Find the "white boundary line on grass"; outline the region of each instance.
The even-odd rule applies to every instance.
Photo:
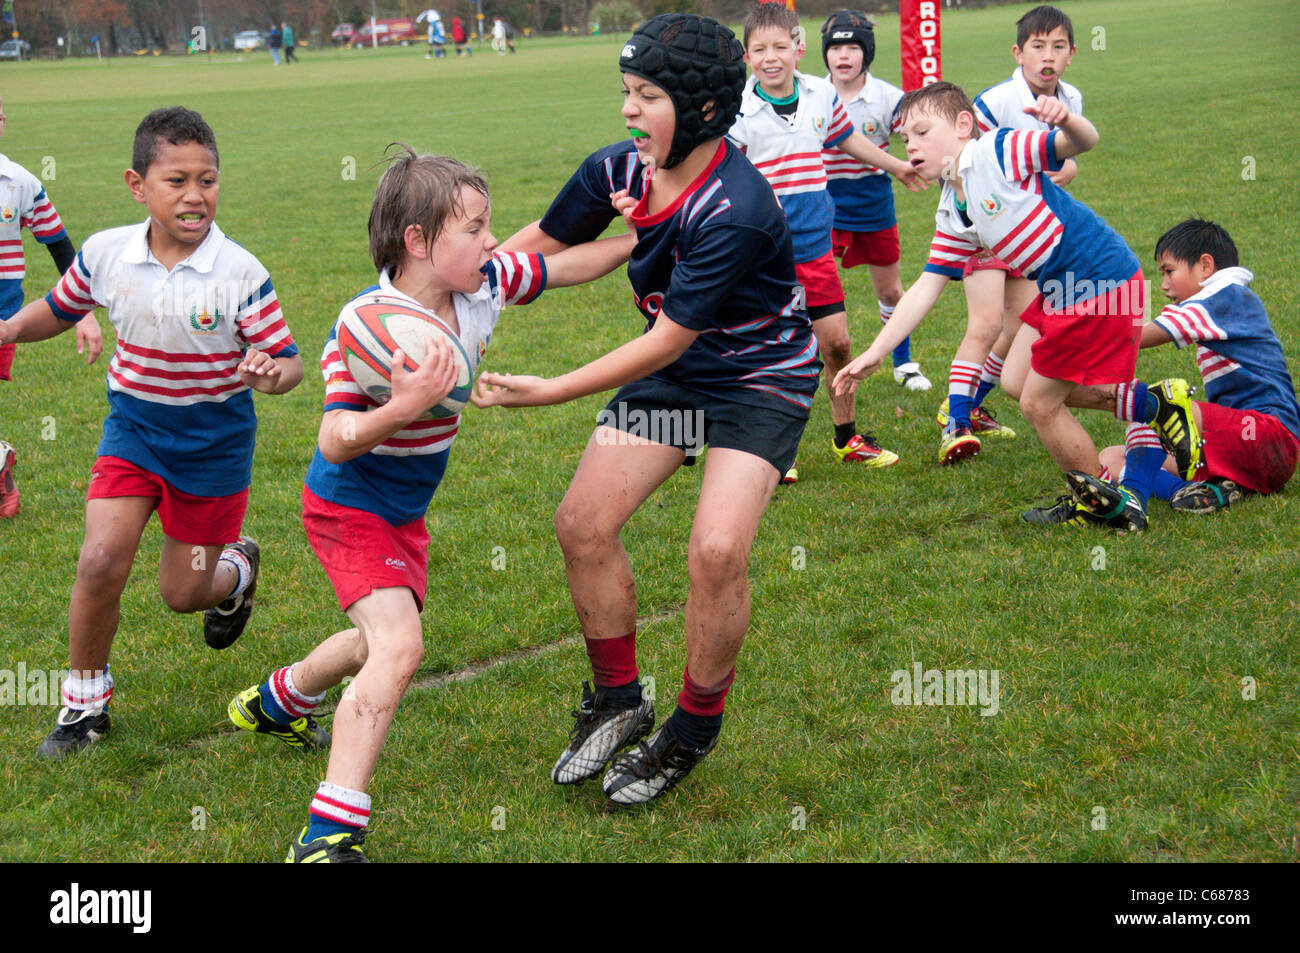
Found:
[[[439,689],[455,683],[469,682],[496,669],[518,662],[540,657],[560,649],[582,644],[582,633],[567,635],[556,641],[517,649],[496,657],[470,664],[462,668],[412,681],[404,693],[404,697],[418,691]],[[674,618],[684,612],[684,606],[676,606],[636,619],[638,629]],[[332,715],[336,707],[323,705],[314,713],[319,716]]]

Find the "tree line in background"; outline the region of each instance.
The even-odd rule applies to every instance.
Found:
[[[300,42],[314,49],[329,45],[329,34],[338,23],[350,22],[359,27],[371,16],[372,0],[202,0],[102,0],[15,0],[14,11],[17,29],[39,54],[59,51],[58,37],[65,39],[61,51],[71,55],[93,55],[96,36],[105,55],[140,51],[183,53],[194,36],[195,27],[203,23],[207,43],[214,49],[226,49],[237,32],[253,29],[265,32],[274,23],[289,22]],[[378,17],[412,17],[430,6],[439,11],[449,28],[452,16],[460,16],[473,32],[477,13],[482,10],[485,36],[494,16],[505,16],[521,35],[526,29],[540,33],[571,32],[586,33],[598,25],[601,33],[623,33],[647,17],[666,12],[687,10],[737,23],[747,6],[746,0],[480,0],[479,4],[464,0],[375,0],[372,7]],[[897,11],[898,0],[799,0],[798,11],[807,16],[822,16],[845,5],[872,12]],[[984,6],[989,0],[966,0],[966,6]]]

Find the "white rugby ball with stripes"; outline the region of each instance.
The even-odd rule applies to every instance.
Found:
[[[391,370],[393,353],[399,349],[405,354],[405,370],[414,371],[425,358],[425,338],[444,339],[450,348],[458,371],[456,383],[451,393],[424,416],[428,418],[452,417],[460,413],[470,397],[473,373],[470,360],[457,335],[431,311],[419,307],[408,300],[376,292],[360,296],[347,304],[341,313],[337,331],[337,341],[340,353],[352,377],[365,393],[382,405],[392,397]]]

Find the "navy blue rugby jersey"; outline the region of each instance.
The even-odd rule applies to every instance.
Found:
[[[567,182],[540,222],[544,233],[571,246],[596,239],[617,215],[608,195],[623,188],[640,201],[633,214],[638,240],[627,267],[635,301],[651,328],[661,310],[677,323],[700,334],[680,359],[649,376],[716,398],[801,417],[809,413],[822,366],[801,289],[795,276],[791,236],[784,213],[767,181],[735,146],[723,140],[710,164],[671,206],[651,216],[646,212],[645,190],[648,179],[630,139],[591,154]]]

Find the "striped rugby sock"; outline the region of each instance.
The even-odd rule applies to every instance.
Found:
[[[981,371],[980,365],[968,362],[954,360],[950,365],[949,386],[949,425],[970,428],[970,415],[973,408],[973,395],[978,385]]]
[[[1156,398],[1148,392],[1147,385],[1138,379],[1128,383],[1120,383],[1116,385],[1116,405],[1114,413],[1117,418],[1127,422],[1148,423],[1155,418],[1157,406]]]
[[[990,353],[982,368],[979,383],[974,395],[973,406],[980,407],[987,396],[999,383],[1004,364],[1003,359],[994,354]]]
[[[103,671],[97,674],[90,671],[81,672],[71,671],[64,679],[61,689],[62,704],[69,709],[82,711],[96,709],[104,709],[111,699],[113,691],[113,680],[107,664]]]
[[[323,836],[354,831],[363,828],[369,822],[371,799],[368,794],[323,781],[319,785],[310,807],[307,833],[303,839],[309,841]]]
[[[1148,503],[1157,474],[1162,468],[1166,453],[1156,432],[1147,425],[1135,422],[1129,424],[1126,434],[1125,449],[1125,466],[1120,485],[1137,495],[1145,509]]]
[[[911,362],[910,341],[910,336],[902,341],[894,350],[892,356],[893,367],[897,367],[903,364]],[[882,323],[887,323],[894,313],[896,306],[887,305],[878,300],[878,305]]]
[[[663,729],[667,734],[692,747],[700,749],[708,747],[720,732],[726,697],[736,675],[734,667],[718,684],[702,686],[695,682],[687,669],[683,675],[683,687],[678,699],[678,704],[664,724]]]
[[[310,715],[325,697],[324,691],[312,697],[301,693],[294,685],[292,674],[293,664],[277,670],[259,688],[263,712],[273,720],[281,724],[288,724],[298,719]]]

